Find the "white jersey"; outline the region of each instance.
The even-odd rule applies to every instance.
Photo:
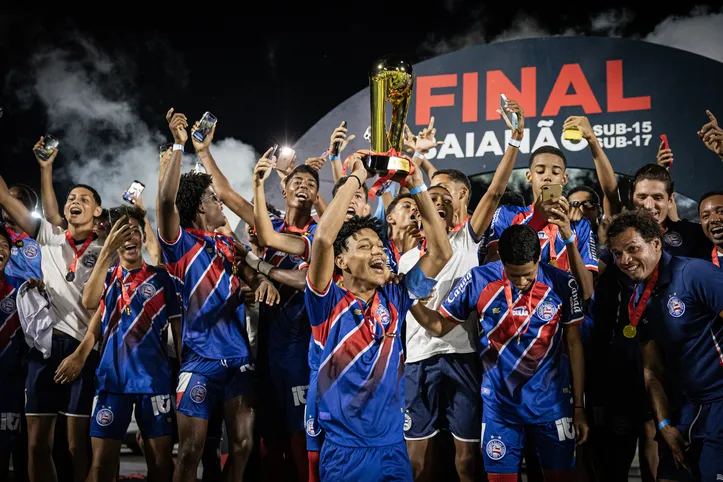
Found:
[[[71,282],[67,281],[66,277],[75,255],[74,249],[67,241],[65,232],[62,228],[53,226],[46,220],[42,218],[36,240],[41,248],[43,281],[50,296],[52,308],[57,320],[54,329],[69,335],[78,340],[82,341],[90,321],[91,313],[82,306],[82,296],[84,286],[91,274],[103,245],[101,241],[94,239],[76,263],[75,279]],[[82,245],[76,247],[80,249]]]
[[[406,363],[415,363],[439,354],[466,353],[475,352],[478,337],[477,318],[475,314],[463,323],[455,327],[443,337],[435,337],[429,334],[415,319],[410,311],[406,317]],[[478,251],[481,240],[475,240],[471,232],[468,220],[457,230],[448,234],[452,250],[452,256],[445,266],[435,278],[437,282],[435,291],[426,306],[433,310],[437,310],[458,281],[474,267],[479,266]],[[416,248],[403,254],[399,261],[399,273],[406,273],[416,264],[420,257],[420,250]]]

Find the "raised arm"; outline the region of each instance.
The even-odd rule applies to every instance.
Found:
[[[0,175],[0,205],[15,221],[18,227],[32,238],[36,238],[39,226],[38,220],[32,217],[31,213],[21,201],[13,197],[10,193],[7,185]]]
[[[82,304],[84,308],[90,311],[95,310],[99,306],[101,298],[105,289],[105,280],[115,254],[120,247],[131,239],[134,227],[130,223],[121,224],[127,219],[126,216],[121,216],[114,224],[107,238],[104,243],[90,276],[83,289]]]
[[[165,240],[170,242],[178,239],[180,225],[180,219],[175,202],[178,191],[181,173],[183,151],[175,149],[175,145],[170,160],[164,174],[160,179],[157,205],[158,209],[158,228],[160,236]],[[185,146],[188,136],[186,131],[187,123],[185,115],[178,113],[174,114],[171,107],[166,116],[167,120],[176,145]]]
[[[565,240],[569,240],[566,244],[570,268],[570,271],[577,281],[580,286],[583,301],[589,300],[592,296],[594,288],[594,283],[593,276],[586,265],[578,248],[578,242],[581,243],[589,242],[589,239],[579,239],[574,235],[571,227],[569,215],[570,209],[569,203],[566,198],[561,197],[554,200],[546,201],[543,205],[546,211],[552,214],[550,215],[549,222],[558,226],[561,237]]]
[[[265,182],[269,177],[275,166],[276,158],[269,158],[274,148],[270,148],[259,160],[254,170],[254,202],[253,210],[255,215],[251,222],[256,228],[257,239],[260,247],[270,247],[291,255],[302,256],[308,255],[307,250],[307,244],[300,236],[277,232],[274,228],[268,213],[265,198]]]
[[[146,215],[144,218],[144,246],[148,254],[152,264],[156,266],[163,264],[163,260],[161,247],[150,221],[149,217]],[[142,194],[135,199],[137,206],[145,211],[145,208],[143,203]]]
[[[41,196],[44,216],[52,225],[57,226],[65,227],[66,223],[60,212],[56,196],[54,191],[52,178],[53,164],[58,152],[58,147],[54,148],[52,153],[48,160],[44,160],[38,156],[36,151],[44,146],[44,137],[41,137],[39,141],[34,145],[33,152],[36,159],[40,166],[41,178]]]
[[[422,221],[427,242],[427,253],[418,261],[418,266],[428,278],[433,278],[440,272],[452,255],[452,251],[447,234],[445,224],[439,215],[423,181],[421,170],[416,169],[407,179],[407,185],[417,205]]]
[[[611,216],[619,213],[622,209],[622,204],[619,193],[616,175],[610,162],[593,131],[588,118],[583,116],[571,116],[566,119],[563,125],[563,130],[573,128],[580,130],[582,136],[587,142],[595,164],[596,172],[600,186],[604,194],[603,209],[606,216]]]
[[[330,139],[330,143],[328,153],[328,157],[330,161],[333,175],[333,182],[336,183],[340,178],[344,176],[343,164],[341,160],[341,156],[343,151],[347,146],[355,137],[353,134],[347,137],[347,129],[342,122],[333,132]],[[335,153],[335,147],[338,142],[338,149]]]
[[[213,189],[223,203],[248,224],[253,225],[254,219],[253,205],[235,191],[228,180],[218,167],[210,151],[210,144],[213,139],[216,127],[215,123],[208,135],[204,138],[203,142],[199,142],[196,138],[192,136],[192,142],[197,154],[201,161],[206,172],[212,176]],[[194,133],[198,126],[198,121],[192,131]]]
[[[512,131],[511,141],[508,145],[493,177],[492,182],[475,209],[470,221],[470,226],[477,239],[483,234],[491,222],[500,200],[505,191],[514,166],[519,149],[513,143],[518,144],[524,138],[524,112],[517,102],[513,100],[507,100],[507,110],[518,115],[518,129],[513,128],[506,116],[502,116],[508,126]]]
[[[345,220],[346,212],[353,197],[356,192],[366,180],[367,172],[363,165],[361,153],[355,153],[351,159],[352,173],[329,204],[326,211],[319,221],[312,245],[311,261],[308,272],[308,278],[311,284],[319,289],[323,289],[328,285],[332,278],[334,270],[334,242]]]

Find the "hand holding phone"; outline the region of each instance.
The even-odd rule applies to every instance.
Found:
[[[673,154],[670,148],[667,136],[666,134],[660,134],[661,143],[658,150],[657,157],[658,166],[659,165],[667,169],[671,167],[674,161]]]
[[[289,168],[291,167],[296,155],[295,150],[288,147],[284,147],[280,149],[276,164],[276,170],[286,173]]]
[[[211,131],[212,127],[217,123],[217,119],[214,115],[207,111],[204,114],[199,122],[198,126],[193,133],[193,137],[199,142],[203,142],[206,137]]]
[[[564,130],[563,131],[563,139],[571,141],[578,141],[582,140],[582,133],[579,129],[575,128],[569,128]]]
[[[128,202],[132,204],[136,204],[136,200],[142,193],[145,187],[144,184],[139,181],[135,180],[131,184],[128,188],[123,195],[123,199]]]
[[[44,161],[49,161],[55,149],[59,146],[59,142],[56,138],[49,134],[47,134],[34,146],[34,152],[37,158]]]
[[[548,184],[541,187],[541,198],[543,202],[560,198],[562,195],[562,184]]]
[[[507,102],[507,98],[504,94],[500,94],[500,107],[501,115],[510,122],[513,130],[516,130],[519,126],[519,121],[517,113],[511,112],[506,107]]]

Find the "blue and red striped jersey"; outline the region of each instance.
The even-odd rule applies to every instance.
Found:
[[[366,447],[382,446],[403,441],[404,407],[404,366],[401,330],[406,314],[413,304],[404,281],[378,288],[372,301],[368,304],[343,288],[331,282],[322,291],[311,285],[307,277],[305,300],[312,328],[314,346],[309,357],[312,370],[316,368],[313,364],[318,363],[317,385],[315,398],[318,419],[327,439],[342,446]],[[314,393],[310,386],[309,392]]]
[[[167,327],[172,318],[180,316],[180,308],[173,281],[165,269],[144,264],[142,268],[129,271],[119,266],[110,268],[106,276],[104,294],[99,308],[102,312],[102,340],[100,348],[100,360],[97,372],[97,389],[116,393],[171,394],[172,386],[167,348],[168,335]],[[130,304],[125,305],[122,289],[126,291]]]
[[[502,265],[500,261],[473,268],[459,281],[440,308],[440,312],[447,317],[461,323],[476,311],[480,325],[479,351],[483,366],[483,379],[481,389],[485,410],[490,410],[512,423],[547,423],[568,415],[573,397],[570,382],[570,365],[564,344],[562,325],[582,323],[583,312],[576,282],[572,275],[540,262],[534,286],[526,292],[520,292],[511,283],[512,317],[504,291],[505,284]]]
[[[10,259],[6,265],[5,270],[6,275],[25,280],[32,278],[43,279],[41,264],[42,257],[40,247],[36,241],[23,232],[19,235],[10,229],[4,224],[0,229],[5,229],[12,241],[10,255]]]
[[[219,234],[180,229],[176,240],[170,242],[165,240],[158,234],[168,271],[177,281],[180,286],[183,314],[183,346],[188,348],[201,357],[218,360],[234,358],[251,357],[246,332],[246,321],[243,295],[240,290],[240,281],[233,273],[233,265],[224,251],[233,250],[233,241],[227,237]]]
[[[28,352],[28,346],[25,341],[17,310],[16,299],[19,289],[26,280],[6,274],[0,281],[0,374],[22,373],[21,360]]]
[[[490,226],[485,234],[485,238],[488,246],[497,243],[503,231],[510,225],[527,224],[533,216],[533,206],[522,207],[506,205],[499,207],[495,213]],[[566,246],[563,239],[554,225],[550,224],[542,231],[537,232],[542,250],[541,261],[548,264],[554,259],[558,267],[565,271],[571,270]],[[598,263],[595,240],[592,234],[590,224],[586,218],[571,222],[571,228],[576,237],[576,245],[587,269],[596,272],[598,271]],[[551,238],[555,239],[551,247]]]
[[[277,282],[273,282],[281,297],[279,304],[269,306],[264,303],[260,305],[260,315],[266,326],[268,337],[268,344],[269,356],[276,358],[281,357],[288,360],[296,360],[302,363],[306,360],[311,333],[308,316],[304,307],[304,296],[303,292]],[[283,218],[272,218],[272,224],[277,232],[297,235],[302,238],[306,246],[306,251],[303,256],[295,256],[270,248],[265,249],[264,260],[278,268],[287,270],[308,268],[310,251],[317,224],[312,218],[303,229],[287,226]]]

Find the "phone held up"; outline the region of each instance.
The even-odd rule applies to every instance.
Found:
[[[500,94],[500,109],[504,118],[508,120],[512,126],[513,130],[517,129],[519,125],[519,120],[517,114],[513,112],[509,112],[506,107],[507,99],[504,94]]]
[[[541,187],[541,197],[543,202],[550,200],[554,200],[560,198],[562,195],[562,184],[548,184]]]
[[[341,141],[339,141],[334,143],[330,152],[329,151],[329,155],[338,156],[341,144]],[[347,121],[343,121],[342,125],[343,129],[347,127]]]
[[[123,199],[128,202],[135,205],[137,199],[141,194],[145,188],[144,184],[139,181],[135,180],[131,184],[128,188],[123,195]]]
[[[287,171],[291,165],[294,159],[295,154],[295,150],[289,147],[282,147],[279,151],[276,164],[276,169],[283,172]]]
[[[210,132],[213,127],[217,122],[217,119],[214,115],[207,111],[205,112],[200,121],[198,128],[194,131],[193,136],[197,141],[202,142],[205,138]]]
[[[40,158],[47,161],[53,153],[53,150],[58,147],[59,143],[58,139],[48,134],[44,138],[44,143],[42,148],[35,150],[36,155]]]

